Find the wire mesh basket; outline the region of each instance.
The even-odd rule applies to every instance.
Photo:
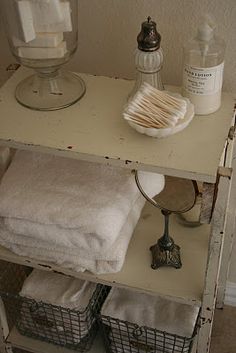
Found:
[[[107,353],[187,353],[191,352],[194,338],[196,334],[198,325],[196,324],[192,337],[189,338],[147,327],[142,326],[118,319],[102,315],[99,315],[99,320]]]
[[[84,310],[80,311],[33,300],[19,295],[19,293],[26,278],[32,270],[28,267],[0,261],[0,267],[1,271],[0,280],[0,295],[5,305],[8,322],[11,329],[15,325],[21,334],[33,338],[41,340],[82,352],[89,350],[96,335],[98,328],[98,323],[96,317],[99,312],[104,301],[109,293],[110,287],[98,284],[87,306]]]

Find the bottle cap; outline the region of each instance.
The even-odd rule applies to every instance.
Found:
[[[208,14],[206,14],[202,19],[202,24],[199,26],[197,35],[197,39],[204,41],[210,41],[213,37],[216,26],[214,19]]]
[[[149,16],[146,21],[142,23],[141,30],[137,37],[138,47],[141,51],[150,52],[157,50],[160,48],[161,36],[157,31],[155,22],[151,20],[151,17]]]
[[[197,37],[199,40],[206,41],[210,41],[212,39],[213,35],[214,29],[211,27],[206,23],[202,24],[198,29],[198,32]]]

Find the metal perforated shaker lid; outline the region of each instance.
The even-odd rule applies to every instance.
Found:
[[[160,48],[161,36],[157,31],[155,22],[151,20],[151,17],[149,16],[146,21],[142,23],[141,30],[137,37],[138,47],[141,51],[150,52],[157,50]]]

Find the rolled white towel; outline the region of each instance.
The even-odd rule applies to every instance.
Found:
[[[20,295],[28,298],[33,299],[39,302],[41,301],[50,304],[60,306],[65,308],[72,309],[79,311],[85,310],[96,288],[96,284],[91,282],[51,272],[34,269],[24,282]]]

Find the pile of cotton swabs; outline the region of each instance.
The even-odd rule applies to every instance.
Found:
[[[132,99],[127,105],[124,110],[124,118],[127,120],[147,128],[162,128],[173,127],[178,123],[179,119],[183,119],[186,113],[187,109],[187,102],[183,99],[174,97],[166,93],[155,88],[147,83],[143,83],[138,91]]]

